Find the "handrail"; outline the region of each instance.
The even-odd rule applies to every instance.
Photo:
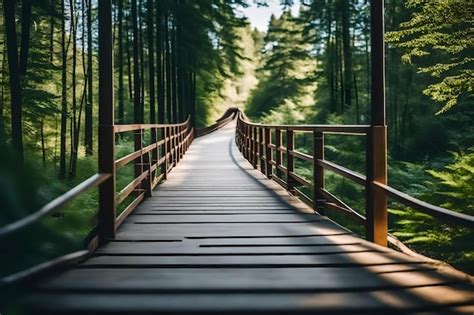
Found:
[[[47,215],[61,207],[78,196],[91,189],[98,186],[107,179],[113,175],[111,174],[95,174],[86,180],[82,182],[70,190],[63,194],[59,196],[44,206],[39,210],[19,220],[4,226],[0,228],[0,237],[3,237],[12,233],[14,233],[34,223],[43,217]]]
[[[472,216],[447,209],[437,206],[433,205],[408,195],[389,186],[376,182],[374,182],[375,185],[385,190],[389,197],[391,197],[401,203],[405,205],[420,211],[424,213],[440,219],[446,219],[450,223],[454,225],[462,225],[470,228],[474,228],[474,216]]]
[[[138,205],[147,197],[151,196],[151,191],[162,179],[166,179],[167,175],[175,165],[177,165],[189,147],[194,137],[194,130],[191,125],[191,117],[189,116],[184,122],[173,124],[144,124],[122,125],[114,125],[114,134],[120,133],[133,132],[135,150],[125,156],[119,158],[114,161],[116,169],[123,167],[134,161],[135,175],[131,182],[126,185],[120,192],[116,192],[112,207],[116,207],[126,201],[129,196],[133,195],[134,199],[128,204],[120,215],[111,215],[116,220],[110,223],[115,230]],[[151,134],[151,143],[144,145],[144,134],[148,130]]]
[[[470,228],[474,228],[474,216],[467,215],[429,204],[397,190],[377,180],[370,180],[365,176],[337,164],[324,159],[324,134],[351,135],[363,135],[374,141],[377,137],[381,137],[386,130],[382,127],[373,127],[365,125],[276,125],[253,123],[240,110],[238,114],[236,137],[236,142],[244,157],[257,169],[292,193],[301,196],[303,201],[310,204],[314,210],[324,214],[324,210],[332,210],[342,213],[360,223],[364,223],[368,230],[370,224],[375,225],[369,228],[375,229],[380,228],[380,231],[386,231],[387,227],[377,226],[377,220],[370,222],[325,189],[324,172],[326,170],[336,173],[356,183],[371,189],[371,193],[365,198],[377,198],[386,202],[387,197],[392,198],[404,205],[436,218],[445,220],[445,223],[457,226],[459,225]],[[294,140],[295,132],[313,133],[313,155],[304,154],[295,149]],[[313,178],[312,182],[296,174],[295,167],[295,158],[311,163],[313,167]],[[366,158],[368,162],[366,172],[377,167],[381,160],[375,161],[374,155],[378,154],[376,159],[380,159],[380,154],[368,149],[366,151]],[[297,186],[304,186],[312,191],[312,199],[297,190]],[[381,206],[387,216],[387,204]],[[272,134],[276,135],[276,143],[272,143]],[[284,145],[282,134],[286,133],[286,140]],[[385,240],[379,243],[387,243],[387,234]],[[283,158],[284,153],[286,157],[286,164]],[[371,209],[367,208],[366,213]]]
[[[0,228],[0,238],[13,234],[37,222],[43,217],[62,207],[67,203],[95,187],[103,188],[107,181],[113,180],[112,200],[106,201],[111,208],[103,209],[99,207],[99,227],[96,235],[92,235],[92,240],[87,249],[62,256],[7,276],[0,279],[0,287],[26,280],[59,266],[75,263],[85,258],[96,248],[97,242],[101,241],[101,234],[100,224],[104,217],[101,213],[107,211],[112,212],[114,216],[104,216],[114,221],[109,223],[115,230],[126,218],[145,198],[151,195],[151,191],[161,180],[166,178],[171,169],[178,164],[194,139],[194,129],[191,123],[191,116],[185,122],[172,124],[139,124],[103,126],[112,127],[109,136],[119,133],[134,132],[135,151],[125,156],[112,161],[114,171],[110,173],[97,173],[50,202],[34,213]],[[136,177],[119,192],[115,191],[116,170],[133,161],[135,164]],[[115,207],[126,200],[134,192],[138,193],[132,201],[128,204],[120,215],[115,215]],[[229,121],[228,117],[233,118],[229,113],[237,113],[236,109],[230,109],[218,120],[219,128]],[[143,135],[145,130],[151,131],[151,143],[143,147]],[[113,149],[116,144],[113,140],[111,144]],[[99,199],[103,198],[99,193]],[[158,136],[159,130],[162,134]]]
[[[167,124],[133,124],[119,125],[121,124],[114,125],[114,132],[119,133],[133,131],[143,129],[141,130],[146,130],[154,128],[176,127],[181,127],[189,124],[190,122],[191,117],[189,116],[185,121],[181,123]]]
[[[196,129],[195,136],[196,137],[200,137],[210,133],[217,130],[221,128],[234,119],[239,111],[239,109],[234,107],[230,108],[228,108],[220,118],[212,125],[207,127],[201,128]]]

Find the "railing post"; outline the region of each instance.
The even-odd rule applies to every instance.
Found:
[[[186,125],[182,125],[181,127],[180,125],[180,159],[182,159],[184,155],[185,149],[184,141],[185,137],[185,129]]]
[[[172,152],[171,157],[171,162],[174,168],[175,165],[176,167],[176,147],[175,142],[176,144],[175,130],[175,126],[171,126],[173,127],[170,127],[171,131],[171,138],[170,143],[171,141],[170,147],[170,152]]]
[[[174,128],[174,151],[175,155],[174,160],[174,166],[176,166],[178,164],[179,160],[179,128],[180,127],[176,126]]]
[[[275,147],[276,145],[276,150],[275,154],[276,154],[275,158],[276,166],[276,176],[280,179],[282,179],[282,172],[279,166],[281,166],[282,162],[282,154],[281,150],[282,146],[282,138],[281,129],[279,129],[277,128],[275,132],[276,134],[276,140]]]
[[[135,178],[137,178],[142,175],[142,172],[143,174],[145,167],[144,169],[145,160],[143,152],[143,129],[140,129],[135,131],[134,136],[134,150],[136,151],[140,151],[140,156],[136,158],[134,162],[135,166]],[[141,185],[139,186],[143,189],[147,190],[146,187],[147,185],[145,181],[142,181]]]
[[[269,127],[265,129],[264,128],[265,148],[265,157],[266,171],[265,171],[267,178],[271,179],[273,171],[271,163],[272,157],[272,150],[270,146],[271,144],[271,131]]]
[[[168,169],[168,155],[169,149],[168,144],[169,136],[168,127],[163,127],[163,132],[164,146],[163,144],[164,152],[164,159],[162,173],[164,174],[162,178],[167,179]]]
[[[99,117],[98,144],[98,172],[111,174],[111,177],[102,183],[99,187],[98,233],[99,243],[102,244],[115,237],[115,224],[116,214],[115,191],[115,156],[114,152],[115,146],[114,117],[114,90],[113,43],[112,20],[112,4],[111,0],[99,0],[98,6],[99,28]]]
[[[366,236],[368,240],[383,246],[387,246],[388,221],[387,204],[387,197],[384,190],[374,185],[375,181],[383,184],[387,184],[387,135],[386,116],[385,93],[384,26],[384,0],[373,0],[371,3],[371,118],[371,127],[367,139],[367,154],[366,158],[367,162],[366,203]]]
[[[151,164],[152,166],[156,164],[158,161],[158,155],[159,157],[158,149],[159,151],[158,145],[156,148],[152,150]],[[151,131],[152,143],[157,145],[158,139],[157,128],[151,128]],[[153,174],[152,178],[151,176],[152,183],[152,185],[155,177],[158,172],[158,167]]]
[[[249,162],[252,158],[252,154],[251,145],[252,142],[250,140],[250,127],[251,126],[247,125],[245,127],[245,148],[247,151],[247,159]]]
[[[291,173],[294,173],[294,155],[293,157],[292,153],[294,150],[294,131],[290,129],[286,129],[286,139],[287,143],[286,144],[287,166],[287,189],[289,192],[294,194],[295,192],[294,188],[296,183],[292,176],[291,177]]]
[[[324,167],[317,165],[317,160],[324,160],[324,133],[314,130],[313,133],[313,177],[314,181],[313,202],[313,209],[319,213],[323,215],[324,213],[324,199],[321,194],[321,190],[324,189]]]
[[[253,151],[252,158],[252,164],[255,170],[256,168],[257,170],[257,161],[258,163],[257,156],[257,127],[253,126],[255,127],[252,127],[252,153]]]
[[[153,179],[151,169],[152,164],[150,154],[151,156],[151,152],[147,152],[143,157],[143,161],[144,165],[143,166],[143,170],[148,172],[148,177],[144,179],[143,184],[145,192],[145,197],[151,197],[152,195],[152,191]]]
[[[259,152],[259,157],[260,171],[264,174],[266,175],[265,163],[264,154],[265,150],[264,149],[264,136],[263,138],[264,129],[265,128],[261,127],[259,128],[258,128]]]

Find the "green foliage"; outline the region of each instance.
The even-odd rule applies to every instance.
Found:
[[[472,20],[469,1],[452,0],[442,1],[413,1],[403,4],[395,1],[386,3],[386,16],[387,38],[390,43],[387,50],[387,117],[389,128],[389,182],[391,186],[427,202],[472,215],[473,198],[472,151],[474,118],[471,99],[473,83],[472,63]],[[306,0],[298,18],[272,18],[262,53],[258,85],[248,101],[247,113],[262,122],[282,124],[316,123],[339,124],[365,123],[369,121],[370,91],[370,19],[369,1],[351,1],[349,23],[354,40],[351,51],[354,80],[351,106],[343,106],[345,80],[343,76],[345,64],[341,33],[343,25],[341,14],[343,2],[338,1]],[[448,262],[471,273],[474,258],[472,233],[462,228],[454,228],[431,217],[395,203],[390,203],[389,230],[422,254]],[[365,170],[365,140],[361,137],[325,135],[325,159],[363,174]],[[365,204],[365,191],[362,187],[330,171],[325,171],[325,187],[359,213],[364,214]],[[365,230],[342,215],[327,211],[329,217],[363,236]],[[308,180],[312,180],[312,165],[296,161],[296,172]],[[301,76],[296,81],[290,76],[278,75],[275,65],[295,69]],[[298,151],[311,153],[311,141],[302,141],[302,136],[296,135]],[[312,69],[300,67],[309,58],[317,61]],[[433,116],[439,111],[437,102],[443,103],[443,115]],[[463,154],[448,155],[447,151],[468,152]],[[287,89],[287,79],[294,85]],[[302,31],[300,35],[293,32],[297,29]],[[272,50],[273,46],[277,50],[274,56]]]
[[[309,45],[304,43],[302,36],[303,26],[292,16],[290,11],[285,11],[280,18],[272,17],[269,23],[269,28],[264,40],[258,79],[259,83],[249,99],[246,110],[249,116],[264,117],[264,122],[287,123],[300,123],[307,120],[308,114],[312,114],[311,106],[313,102],[312,95],[315,89],[315,84],[308,81],[308,77],[313,73],[316,65],[314,60],[309,56]]]
[[[456,210],[470,215],[474,215],[474,147],[470,147],[466,153],[453,153],[454,159],[453,163],[447,165],[444,169],[439,171],[435,170],[428,170],[429,174],[435,178],[436,182],[435,188],[433,191],[432,199],[438,204],[449,209]]]
[[[444,113],[458,103],[460,97],[464,94],[472,96],[474,92],[474,45],[472,7],[472,2],[463,0],[429,1],[410,0],[406,2],[406,6],[414,11],[410,20],[400,24],[400,30],[391,32],[386,35],[387,42],[394,43],[405,51],[402,60],[407,63],[412,63],[414,59],[419,60],[418,72],[427,73],[436,78],[436,82],[428,86],[423,92],[437,102],[444,105],[437,113]]]

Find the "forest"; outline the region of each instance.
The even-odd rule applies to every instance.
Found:
[[[240,9],[250,4],[244,0],[113,0],[115,92],[115,124],[183,122],[189,116],[197,127],[213,123],[228,107],[241,107],[253,121],[280,124],[368,124],[370,120],[370,0],[301,0],[298,14],[292,13],[293,0],[281,1],[282,16],[272,16],[266,32],[255,30]],[[3,0],[1,4],[0,65],[0,225],[5,225],[35,211],[44,204],[96,172],[97,166],[98,64],[98,41],[97,0]],[[386,52],[386,80],[390,185],[425,201],[474,216],[474,66],[473,6],[468,0],[429,1],[409,0],[386,0],[385,4]],[[5,274],[83,246],[96,212],[97,191],[72,202],[68,207],[22,236],[21,244],[9,249],[11,261],[0,273]],[[472,274],[474,265],[473,232],[463,228],[454,228],[395,203],[390,203],[390,232],[419,253],[447,262]],[[333,136],[327,139],[326,150],[329,159],[358,172],[364,171],[364,143],[359,139]],[[336,174],[327,174],[327,186],[356,210],[364,212],[364,191]],[[133,151],[133,137],[122,137],[117,140],[117,156]],[[123,168],[118,179],[118,189],[132,177],[133,168]],[[360,233],[355,226],[336,214],[328,214],[332,219]],[[31,250],[21,264],[13,263],[25,247]],[[299,164],[299,172],[311,176],[311,170]],[[299,139],[300,151],[309,150],[304,139]],[[45,240],[31,239],[31,235],[43,235]],[[267,1],[254,1],[264,7]]]

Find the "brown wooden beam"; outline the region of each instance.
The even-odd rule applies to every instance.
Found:
[[[374,181],[387,185],[387,137],[386,114],[385,91],[385,72],[384,39],[384,0],[373,0],[371,3],[371,125],[367,140],[367,156],[366,215],[367,219],[366,234],[367,239],[383,246],[387,246],[388,221],[387,206],[387,197],[385,191],[374,185]]]
[[[98,4],[99,26],[99,126],[98,137],[99,173],[107,173],[113,175],[99,186],[98,234],[100,243],[103,243],[110,239],[115,238],[115,218],[116,214],[115,193],[115,172],[114,149],[115,143],[114,120],[114,84],[113,77],[114,73],[113,64],[113,38],[112,15],[112,4],[111,0],[99,0]]]

